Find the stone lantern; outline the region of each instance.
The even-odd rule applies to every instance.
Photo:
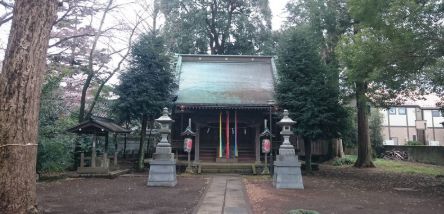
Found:
[[[295,153],[294,146],[290,142],[290,137],[293,133],[291,127],[293,125],[297,123],[290,118],[288,110],[284,110],[283,117],[277,124],[282,127],[282,131],[279,133],[283,136],[284,140],[279,149],[279,153],[276,157],[274,164],[273,186],[278,189],[282,188],[289,189],[303,189],[303,184],[301,170],[301,164],[298,159],[298,157]]]
[[[174,121],[168,115],[168,109],[165,107],[163,110],[163,115],[154,121],[159,123],[161,127],[159,131],[161,135],[161,139],[159,143],[157,143],[155,153],[153,154],[153,158],[150,162],[150,167],[148,181],[147,186],[174,186],[177,184],[176,173],[176,162],[174,158],[174,155],[171,151],[171,145],[168,140],[168,136],[171,132],[171,125]]]

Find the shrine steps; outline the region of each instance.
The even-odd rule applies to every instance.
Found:
[[[238,162],[246,163],[250,163],[255,161],[255,153],[254,148],[246,147],[239,147],[238,154]],[[215,162],[216,158],[218,157],[217,148],[212,147],[203,147],[205,148],[200,148],[200,160],[206,162]]]
[[[220,173],[231,174],[229,173],[242,174],[249,175],[256,174],[257,170],[257,165],[253,163],[219,163],[203,162],[198,165],[198,173]]]

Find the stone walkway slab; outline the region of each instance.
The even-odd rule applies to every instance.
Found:
[[[250,206],[247,200],[243,183],[240,176],[225,176],[221,175],[212,177],[212,180],[207,191],[202,200],[199,204],[197,210],[196,214],[250,214],[251,212]]]

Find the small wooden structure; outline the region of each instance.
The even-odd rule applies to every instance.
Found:
[[[108,156],[108,143],[109,133],[113,133],[114,135],[121,134],[127,134],[131,132],[131,131],[122,127],[118,125],[112,120],[107,118],[92,116],[91,118],[67,130],[67,131],[78,134],[88,134],[92,135],[92,141],[91,156],[86,158],[84,152],[81,153],[80,160],[80,165],[77,170],[78,174],[105,175],[110,174],[110,171],[118,169],[117,160],[117,151],[115,151],[113,156],[111,157]],[[97,156],[96,147],[97,140],[97,136],[105,136],[105,146],[103,154],[101,156]],[[110,165],[110,158],[114,159],[112,165]],[[89,165],[85,164],[86,161],[89,161]]]

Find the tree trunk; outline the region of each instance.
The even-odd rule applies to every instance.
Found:
[[[95,73],[93,65],[94,63],[94,54],[99,39],[102,35],[102,30],[106,17],[107,13],[109,12],[111,7],[113,3],[113,0],[109,0],[107,4],[107,6],[104,11],[100,22],[99,27],[95,35],[90,52],[88,59],[88,67],[87,78],[82,88],[82,92],[81,97],[79,113],[79,123],[84,121],[86,119],[85,117],[86,103],[86,99],[88,88],[90,87],[92,80],[94,77]]]
[[[344,158],[345,156],[344,150],[343,147],[343,143],[342,139],[338,139],[338,146],[339,158]]]
[[[312,141],[308,138],[304,137],[304,142],[305,160],[305,171],[309,173],[313,172],[312,171],[311,159],[312,159],[311,142]]]
[[[40,96],[46,64],[46,56],[50,31],[56,18],[57,0],[16,0],[13,12],[13,18],[7,47],[0,77],[0,209],[1,213],[36,213],[36,161]]]
[[[353,165],[356,167],[375,167],[372,161],[371,148],[369,137],[368,113],[367,98],[365,94],[367,89],[367,83],[360,83],[356,82],[356,100],[357,104],[358,126],[358,155],[356,163]]]
[[[84,84],[82,88],[82,91],[80,103],[79,115],[78,122],[80,123],[84,121],[85,119],[85,115],[86,99],[87,91],[90,84],[92,80],[93,76],[93,74],[88,74],[87,79],[86,79]]]
[[[345,154],[344,153],[342,142],[342,139],[338,138],[336,139],[334,139],[332,143],[333,151],[332,150],[333,155],[332,157],[333,159],[340,158],[344,158]]]
[[[142,123],[140,140],[139,151],[139,157],[138,166],[138,170],[143,170],[144,166],[144,149],[145,145],[146,131],[148,119],[148,116],[145,114],[143,114],[142,117]]]
[[[124,141],[123,156],[125,160],[126,158],[126,154],[127,140],[127,134],[124,134]],[[129,131],[129,124],[128,122],[124,123],[127,125],[125,126],[127,130],[128,129]]]
[[[152,131],[154,128],[154,124],[155,120],[154,119],[154,115],[151,119],[150,117],[150,130],[148,136],[147,151],[148,157],[151,157],[150,146],[153,143],[152,138]]]

